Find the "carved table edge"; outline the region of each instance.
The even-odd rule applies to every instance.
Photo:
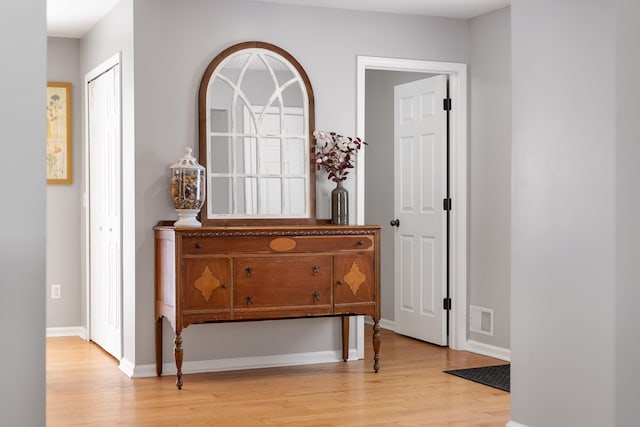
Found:
[[[378,229],[338,229],[334,230],[326,229],[313,229],[309,230],[253,230],[249,231],[241,230],[203,230],[182,232],[182,237],[262,237],[285,236],[326,236],[349,235],[374,235]]]

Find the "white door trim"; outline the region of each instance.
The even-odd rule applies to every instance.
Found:
[[[450,163],[449,167],[450,181],[450,192],[453,207],[450,213],[450,238],[449,242],[450,272],[450,296],[452,300],[452,308],[450,313],[449,348],[460,350],[466,348],[467,334],[466,328],[467,322],[467,178],[468,173],[467,94],[467,65],[460,63],[441,62],[362,56],[357,56],[357,80],[356,94],[357,126],[356,133],[365,139],[365,73],[367,69],[442,74],[449,75],[449,93],[453,101],[450,116]],[[363,168],[356,168],[356,190],[357,198],[356,215],[358,224],[364,224],[364,183],[365,173]],[[357,161],[360,166],[364,164],[364,150],[360,150]]]
[[[90,188],[89,157],[89,94],[86,89],[90,82],[105,72],[117,65],[121,64],[121,54],[117,53],[100,64],[87,73],[84,77],[83,85],[84,97],[83,117],[84,125],[83,158],[83,191],[82,204],[84,211],[84,265],[85,287],[86,331],[86,340],[90,340],[91,334],[91,279],[90,252],[91,244],[90,239],[91,235],[90,228],[91,224],[90,217],[89,192]],[[122,334],[123,328],[121,325],[121,349],[123,349],[123,339]],[[121,312],[121,320],[124,317]]]

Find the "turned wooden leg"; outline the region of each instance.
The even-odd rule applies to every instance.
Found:
[[[177,372],[176,373],[176,385],[178,389],[181,389],[183,384],[182,377],[182,367],[183,357],[182,340],[181,333],[177,331],[174,343],[174,354]]]
[[[161,317],[156,320],[155,331],[155,348],[156,364],[156,368],[157,376],[162,376],[162,364],[163,360],[162,349],[163,325],[163,318]]]
[[[373,333],[373,338],[374,360],[374,371],[377,373],[379,369],[379,360],[380,338],[380,331],[379,320],[374,318]]]
[[[342,316],[342,355],[344,362],[348,361],[349,355],[349,322],[350,320],[348,316]]]

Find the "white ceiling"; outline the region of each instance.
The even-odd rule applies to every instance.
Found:
[[[371,11],[433,16],[468,19],[510,5],[511,0],[257,0],[265,2],[295,4],[300,5]]]
[[[508,6],[512,0],[257,0],[262,2],[282,3],[322,7],[421,15],[425,15],[466,19]],[[120,0],[47,0],[47,14],[48,36],[57,37],[80,38],[117,4]]]
[[[47,0],[47,21],[48,35],[54,37],[80,38],[114,7],[120,0]]]

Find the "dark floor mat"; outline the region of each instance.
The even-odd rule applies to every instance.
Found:
[[[446,373],[453,375],[495,388],[508,392],[510,392],[510,364],[504,364],[506,365],[491,366],[474,368],[451,370],[443,371]]]

